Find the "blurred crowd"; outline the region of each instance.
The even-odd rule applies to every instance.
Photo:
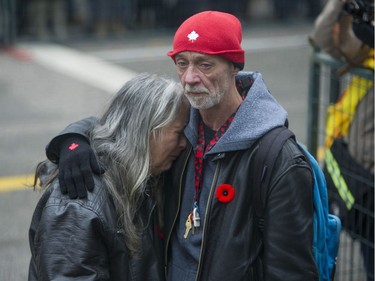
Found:
[[[314,19],[321,10],[323,0],[236,0],[0,0],[0,45],[7,41],[12,41],[8,37],[12,35],[19,37],[29,37],[40,40],[62,40],[75,35],[87,35],[101,38],[116,35],[122,35],[129,30],[165,28],[177,27],[185,18],[201,10],[219,10],[234,14],[245,23],[249,21],[252,14],[250,6],[258,5],[267,3],[271,19],[283,21],[291,18],[302,17]]]

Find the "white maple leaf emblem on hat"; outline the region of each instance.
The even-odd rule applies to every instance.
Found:
[[[197,34],[194,30],[187,35],[187,36],[189,39],[189,41],[193,41],[192,42],[196,40],[199,36],[198,32]]]

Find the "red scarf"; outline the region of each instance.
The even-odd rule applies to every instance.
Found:
[[[202,120],[199,121],[198,130],[198,138],[196,146],[195,159],[194,163],[195,167],[195,175],[194,177],[195,191],[193,209],[190,215],[191,216],[191,220],[196,228],[200,226],[199,207],[199,196],[202,188],[203,168],[203,159],[204,155],[212,149],[220,138],[226,132],[233,120],[235,116],[236,112],[234,112],[226,121],[221,127],[215,134],[215,135],[206,146],[206,142],[204,132],[204,125]]]

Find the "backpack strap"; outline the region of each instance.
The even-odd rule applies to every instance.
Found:
[[[283,146],[288,139],[291,138],[295,139],[294,133],[284,126],[278,127],[271,130],[261,137],[258,144],[258,149],[254,155],[253,164],[253,195],[255,208],[255,212],[260,230],[263,232],[264,226],[264,212],[266,205],[266,195],[270,181],[273,168],[277,158]]]

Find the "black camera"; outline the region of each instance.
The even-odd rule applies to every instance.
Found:
[[[350,0],[345,3],[344,7],[344,11],[353,16],[353,21],[365,22],[369,23],[373,21],[374,19],[374,0]]]
[[[374,0],[348,0],[344,5],[343,10],[347,13],[353,17],[352,30],[353,28],[354,33],[362,42],[366,44],[372,48],[374,48]]]

